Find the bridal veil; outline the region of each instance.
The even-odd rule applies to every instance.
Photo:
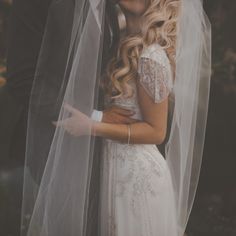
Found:
[[[65,132],[64,128],[52,126],[52,121],[64,119],[70,115],[63,105],[67,103],[90,116],[98,102],[99,82],[104,60],[106,56],[104,52],[109,46],[105,31],[106,17],[110,10],[105,0],[53,0],[48,13],[48,17],[30,100],[26,154],[22,216],[22,223],[21,236],[88,236],[88,228],[93,227],[94,218],[98,215],[93,211],[90,190],[92,183],[99,186],[99,182],[91,178],[95,169],[94,164],[94,156],[96,155],[95,140],[93,136],[74,137]],[[179,236],[183,235],[193,204],[200,172],[203,150],[208,107],[211,67],[211,28],[207,17],[204,12],[202,0],[182,0],[178,26],[178,38],[177,42],[175,82],[173,92],[172,120],[170,126],[170,136],[165,148],[165,157],[169,166],[174,187],[175,198],[178,215]]]

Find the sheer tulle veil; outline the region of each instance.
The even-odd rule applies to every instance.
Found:
[[[172,180],[174,184],[179,226],[179,235],[183,235],[192,207],[197,187],[201,166],[203,152],[209,97],[211,66],[211,27],[202,5],[202,1],[198,0],[183,0],[180,18],[176,60],[176,75],[174,89],[174,109],[170,136],[165,148],[166,159],[172,175]]]
[[[94,217],[98,217],[90,206],[91,194],[90,190],[92,173],[94,168],[95,140],[93,136],[88,135],[76,138],[70,135],[62,128],[53,126],[52,121],[64,119],[71,115],[62,105],[67,103],[89,116],[97,105],[100,78],[104,56],[104,50],[107,46],[105,39],[105,20],[108,9],[106,0],[53,0],[49,9],[47,23],[36,72],[30,100],[26,154],[22,216],[21,236],[88,236],[88,228],[93,227]],[[170,136],[165,148],[165,156],[172,176],[176,205],[178,214],[179,236],[183,235],[195,197],[201,166],[208,107],[211,67],[211,28],[207,17],[204,12],[201,0],[182,0],[178,29],[178,40],[176,58],[176,75],[173,93],[172,119],[170,126]]]

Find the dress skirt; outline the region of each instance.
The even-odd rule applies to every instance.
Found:
[[[155,145],[125,144],[110,140],[104,140],[102,154],[101,179],[100,218],[100,223],[99,236],[177,236],[177,218],[176,211],[173,188],[170,172],[166,161]]]

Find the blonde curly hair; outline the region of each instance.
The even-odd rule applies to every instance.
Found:
[[[132,36],[128,36],[120,41],[115,54],[108,64],[106,71],[106,76],[105,76],[107,92],[114,98],[122,96],[132,96],[132,91],[127,83],[128,81],[137,77],[138,60],[141,53],[144,48],[152,44],[157,43],[165,50],[170,61],[173,71],[175,67],[175,57],[177,34],[177,23],[181,0],[149,0],[149,5],[142,16],[142,24],[141,31],[139,34]]]

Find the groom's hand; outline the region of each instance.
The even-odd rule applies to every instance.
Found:
[[[116,106],[113,106],[103,111],[103,115],[102,122],[107,123],[123,124],[127,124],[136,123],[138,120],[131,118],[135,113],[135,112],[130,110],[121,108]]]

